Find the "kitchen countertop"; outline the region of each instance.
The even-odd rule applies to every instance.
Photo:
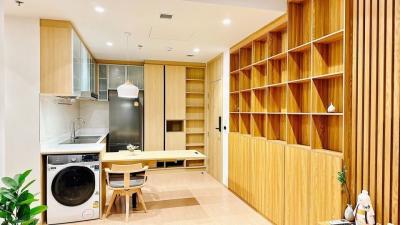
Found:
[[[58,144],[68,139],[64,137],[65,138],[56,139],[56,141],[49,142],[45,143],[41,143],[41,155],[56,154],[69,154],[92,153],[100,153],[106,149],[106,143],[102,143],[106,137],[108,133],[108,129],[82,129],[77,132],[76,136],[101,136],[96,143],[84,144]]]
[[[130,161],[140,161],[161,160],[201,160],[206,159],[205,155],[197,151],[193,150],[177,150],[159,151],[131,152],[125,150],[117,152],[107,152],[102,155],[102,162],[107,162]]]

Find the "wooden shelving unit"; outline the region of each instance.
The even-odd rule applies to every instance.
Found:
[[[344,123],[345,107],[345,75],[345,57],[344,0],[289,0],[287,21],[278,24],[249,42],[245,43],[231,52],[230,59],[230,132],[236,132],[257,137],[263,137],[267,140],[279,140],[291,145],[301,145],[314,150],[343,152],[343,138],[337,138],[343,134],[342,128]],[[328,113],[327,109],[332,102],[336,109],[335,113]]]
[[[327,221],[341,216],[341,206],[345,203],[341,188],[337,186],[336,173],[345,165],[350,167],[350,145],[348,137],[351,133],[351,71],[352,27],[350,22],[352,3],[342,0],[287,0],[288,13],[251,35],[231,49],[230,79],[229,170],[229,188],[275,224],[315,224],[319,221]],[[334,213],[329,206],[324,206],[324,202],[334,202],[337,209]],[[335,112],[328,113],[328,108],[332,102],[335,108]],[[249,174],[255,178],[248,181]],[[265,158],[257,157],[265,153]],[[330,191],[326,192],[326,187],[331,187]],[[309,176],[314,173],[319,176]],[[278,185],[273,187],[269,184]],[[258,195],[263,197],[254,198]]]
[[[205,76],[205,68],[195,68],[187,67],[186,70],[186,122],[185,120],[186,128],[185,130],[186,134],[186,149],[191,150],[197,150],[204,153],[205,141]]]

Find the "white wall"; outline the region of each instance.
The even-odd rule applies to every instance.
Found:
[[[5,140],[4,136],[5,110],[5,82],[0,82],[0,176],[1,178],[4,174],[5,170]],[[5,80],[4,65],[4,1],[0,0],[0,80],[3,81]]]
[[[70,136],[72,128],[72,121],[79,117],[79,101],[75,101],[71,102],[60,98],[49,96],[40,96],[40,143],[43,144],[61,141],[64,140]]]
[[[80,116],[86,123],[84,127],[85,128],[109,128],[109,105],[108,101],[103,102],[89,101],[80,101]]]
[[[39,178],[40,171],[39,170],[40,159],[39,148],[39,94],[40,72],[40,41],[39,18],[26,18],[6,16],[5,21],[5,79],[3,79],[5,88],[5,171],[7,175],[13,175],[27,169],[33,169],[32,175],[35,179]],[[33,192],[39,192],[39,181],[32,188]]]
[[[224,52],[223,59],[223,63],[222,86],[222,92],[223,98],[222,105],[223,103],[222,110],[222,116],[223,124],[227,127],[226,131],[224,128],[222,135],[222,146],[223,160],[222,158],[223,164],[222,168],[223,170],[223,184],[227,186],[228,186],[228,144],[229,122],[229,91],[230,85],[229,83],[230,69],[229,65],[230,55],[229,49]]]

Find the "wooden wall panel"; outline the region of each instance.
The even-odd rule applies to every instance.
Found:
[[[186,66],[170,66],[166,65],[165,68],[165,88],[166,86],[165,94],[165,120],[185,120],[186,106],[186,80],[185,82],[186,76]]]
[[[358,95],[353,97],[353,125],[355,129],[352,135],[352,145],[353,152],[351,172],[352,195],[354,203],[358,193],[363,189],[369,190],[375,209],[377,223],[384,224],[390,223],[399,224],[399,206],[398,202],[399,184],[399,114],[399,106],[400,72],[399,68],[400,58],[399,49],[400,41],[399,36],[400,4],[398,0],[353,0],[353,7],[353,61],[353,94]]]

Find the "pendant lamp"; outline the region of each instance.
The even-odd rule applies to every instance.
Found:
[[[123,98],[133,99],[138,98],[139,90],[139,88],[131,83],[129,80],[126,80],[126,82],[118,87],[117,89],[118,97]],[[126,32],[125,31],[126,39],[126,54],[128,57],[128,39],[131,34],[132,33]]]

